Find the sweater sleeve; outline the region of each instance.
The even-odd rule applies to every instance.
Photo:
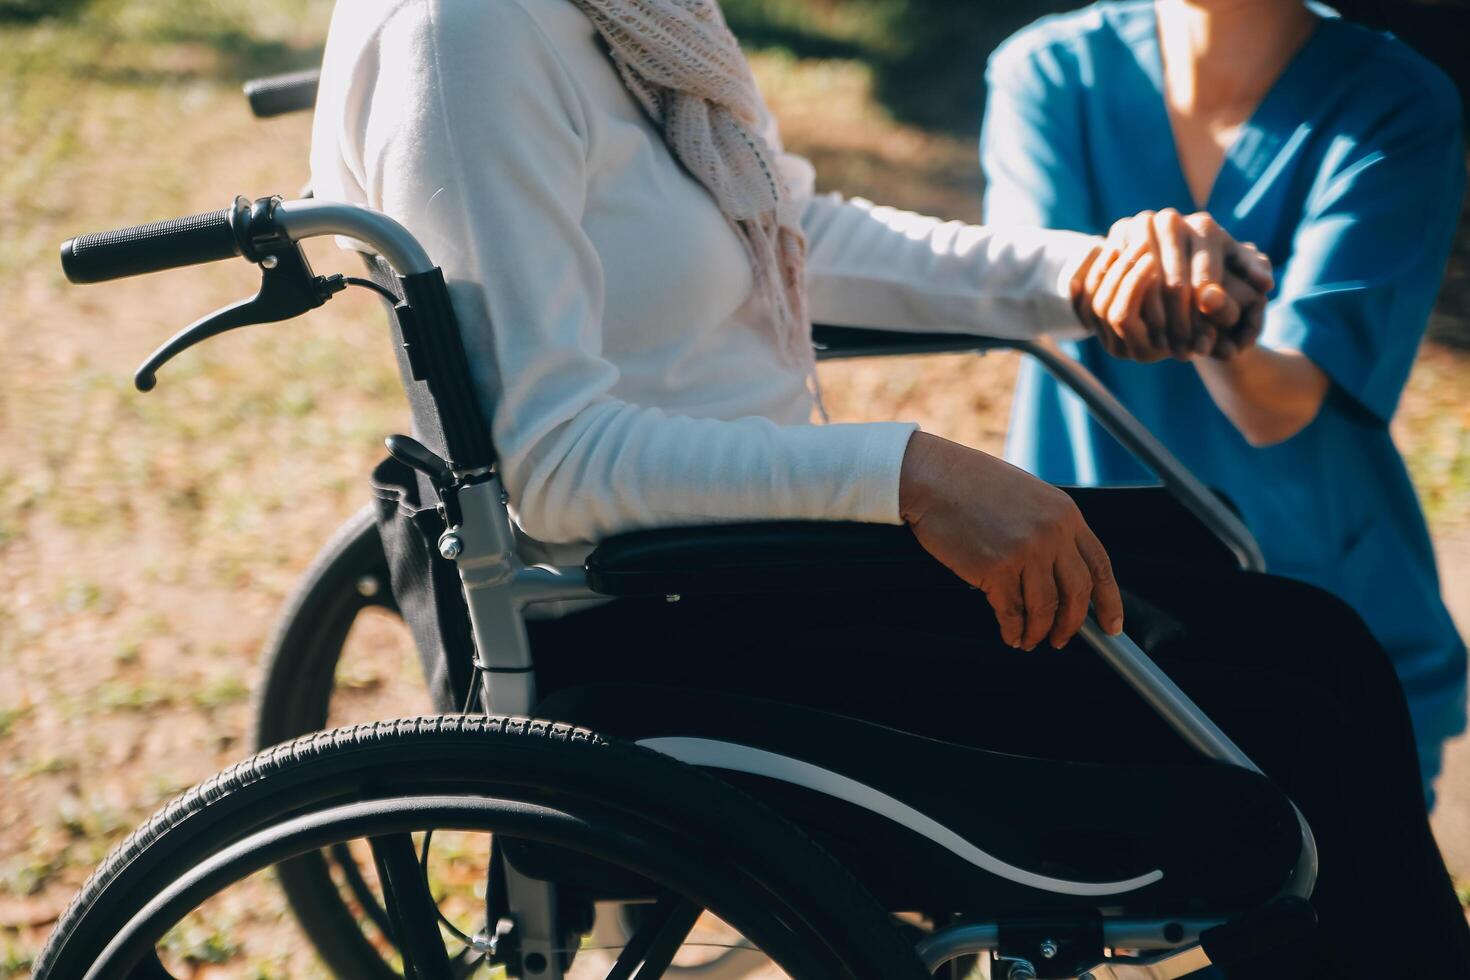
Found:
[[[587,110],[576,86],[535,19],[517,3],[463,4],[442,0],[400,5],[354,67],[355,82],[340,139],[349,158],[360,145],[362,182],[370,202],[407,224],[445,271],[518,522],[530,536],[547,543],[592,542],[615,532],[664,525],[764,519],[824,519],[898,523],[898,472],[913,424],[779,425],[762,418],[719,420],[680,416],[613,396],[619,369],[602,353],[603,268],[580,222],[589,187]]]
[[[942,220],[861,200],[825,195],[812,198],[802,221],[809,241],[808,267],[809,299],[813,320],[847,326],[981,334],[1010,339],[1026,339],[1045,333],[1078,338],[1087,334],[1071,306],[1069,288],[1077,269],[1098,243],[1095,238],[1073,232],[1021,227],[989,227]]]

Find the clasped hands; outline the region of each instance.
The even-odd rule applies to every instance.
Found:
[[[1146,363],[1172,357],[1181,361],[1204,356],[1225,360],[1256,342],[1263,326],[1266,297],[1275,284],[1268,258],[1251,244],[1236,242],[1204,211],[1185,216],[1173,208],[1144,212],[1115,222],[1102,246],[1080,267],[1072,282],[1072,303],[1080,320],[1097,336],[1110,355]]]

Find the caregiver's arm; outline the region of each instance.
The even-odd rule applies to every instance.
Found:
[[[1216,404],[1252,446],[1261,447],[1284,441],[1306,427],[1318,414],[1330,387],[1330,378],[1308,357],[1300,351],[1271,349],[1254,345],[1226,359],[1199,357],[1194,360],[1198,372]]]

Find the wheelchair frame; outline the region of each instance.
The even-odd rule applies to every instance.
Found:
[[[314,277],[298,244],[307,237],[336,236],[359,242],[395,271],[403,298],[394,306],[413,383],[423,382],[442,432],[447,459],[402,435],[388,439],[390,453],[427,477],[438,493],[446,527],[437,544],[440,555],[456,564],[469,617],[482,705],[490,715],[526,715],[536,703],[535,677],[523,614],[535,604],[600,597],[584,567],[527,565],[520,560],[487,426],[480,412],[443,275],[414,236],[393,218],[365,207],[323,201],[237,198],[232,207],[212,214],[72,239],[62,249],[64,267],[73,281],[92,281],[242,255],[262,268],[260,295],[200,320],[162,345],[136,373],[138,388],[151,389],[159,366],[194,343],[228,329],[295,316],[323,303],[348,283],[342,276]],[[823,357],[1013,348],[1036,357],[1084,399],[1101,422],[1161,477],[1167,487],[1230,548],[1244,568],[1261,569],[1261,553],[1239,518],[1189,472],[1089,373],[1046,340],[1016,341],[980,337],[821,327],[814,334]],[[1161,871],[1122,883],[1069,882],[1016,868],[950,833],[960,846],[944,841],[945,828],[875,790],[808,763],[730,742],[699,739],[649,739],[639,744],[693,765],[766,776],[847,800],[897,822],[1000,877],[1060,894],[1118,895],[1156,880]],[[1261,771],[1126,635],[1107,636],[1090,617],[1078,635],[1190,745],[1209,760]],[[561,980],[555,886],[506,867],[509,901],[522,954],[546,965],[537,977]],[[1195,954],[1204,933],[1225,923],[1217,919],[1119,918],[1102,923],[1103,946],[1156,953],[1131,963],[1143,964]],[[939,928],[918,944],[918,953],[930,971],[958,957],[1000,948],[1000,924],[968,922]],[[1310,829],[1298,810],[1301,840],[1298,862],[1277,897],[1309,898],[1316,879],[1318,854]]]
[[[484,675],[483,704],[491,714],[529,713],[536,700],[532,656],[524,624],[524,611],[536,604],[598,597],[582,567],[526,566],[516,554],[507,496],[493,465],[452,470],[459,484],[445,504],[460,520],[446,529],[438,543],[441,556],[454,561],[460,574],[475,643],[477,669]],[[1011,342],[940,335],[913,335],[830,327],[817,337],[828,357],[1011,347],[1036,357],[1087,402],[1106,427],[1159,475],[1168,487],[1228,545],[1246,569],[1263,570],[1261,551],[1237,516],[1160,444],[1088,371],[1045,340]],[[1127,635],[1108,636],[1090,617],[1079,634],[1184,740],[1208,759],[1261,771]],[[280,203],[275,210],[281,226],[292,239],[339,234],[368,244],[403,277],[439,274],[410,232],[387,216],[357,206],[305,201]],[[1217,921],[1122,920],[1104,926],[1106,946],[1144,950],[1177,950],[1194,944]],[[513,873],[509,896],[519,915],[522,949],[550,954],[558,944],[550,910],[555,907],[550,885]],[[959,956],[997,948],[999,929],[994,923],[961,925],[937,931],[918,946],[921,956],[931,970]],[[770,776],[779,771],[735,745],[717,756],[692,745],[651,744],[653,748],[686,762]],[[1298,811],[1303,850],[1285,893],[1309,898],[1316,878],[1317,858],[1312,832]],[[854,334],[866,334],[867,342],[840,343]],[[800,785],[800,775],[776,775]],[[555,965],[543,977],[560,980]]]

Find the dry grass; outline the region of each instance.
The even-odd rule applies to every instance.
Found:
[[[166,797],[247,752],[254,663],[281,598],[321,540],[365,499],[365,475],[386,433],[402,428],[404,416],[375,301],[349,293],[306,319],[222,337],[167,367],[154,394],[139,396],[128,383],[132,369],[153,345],[193,317],[245,294],[254,285],[244,264],[182,271],[100,287],[70,287],[61,279],[54,246],[69,234],[222,206],[233,194],[291,193],[303,178],[308,121],[300,117],[262,123],[250,119],[234,83],[249,72],[309,61],[323,32],[328,3],[190,4],[187,20],[176,3],[131,5],[99,1],[79,23],[0,27],[0,276],[0,346],[8,369],[0,398],[0,749],[0,977],[20,975],[70,894],[107,848]],[[970,142],[895,124],[872,98],[868,70],[852,62],[803,62],[769,53],[757,65],[794,147],[817,160],[828,184],[916,208],[975,217],[979,187]],[[955,357],[824,368],[830,407],[839,418],[909,417],[974,445],[995,450],[1003,434],[1015,359]],[[1438,527],[1449,528],[1470,512],[1470,402],[1464,389],[1465,355],[1434,347],[1422,357],[1397,427]],[[176,935],[174,952],[204,977],[310,975],[313,970],[269,882],[256,882]],[[399,636],[387,628],[356,639],[365,652],[348,677],[358,718],[413,708]],[[331,249],[317,249],[318,268],[341,268]]]

